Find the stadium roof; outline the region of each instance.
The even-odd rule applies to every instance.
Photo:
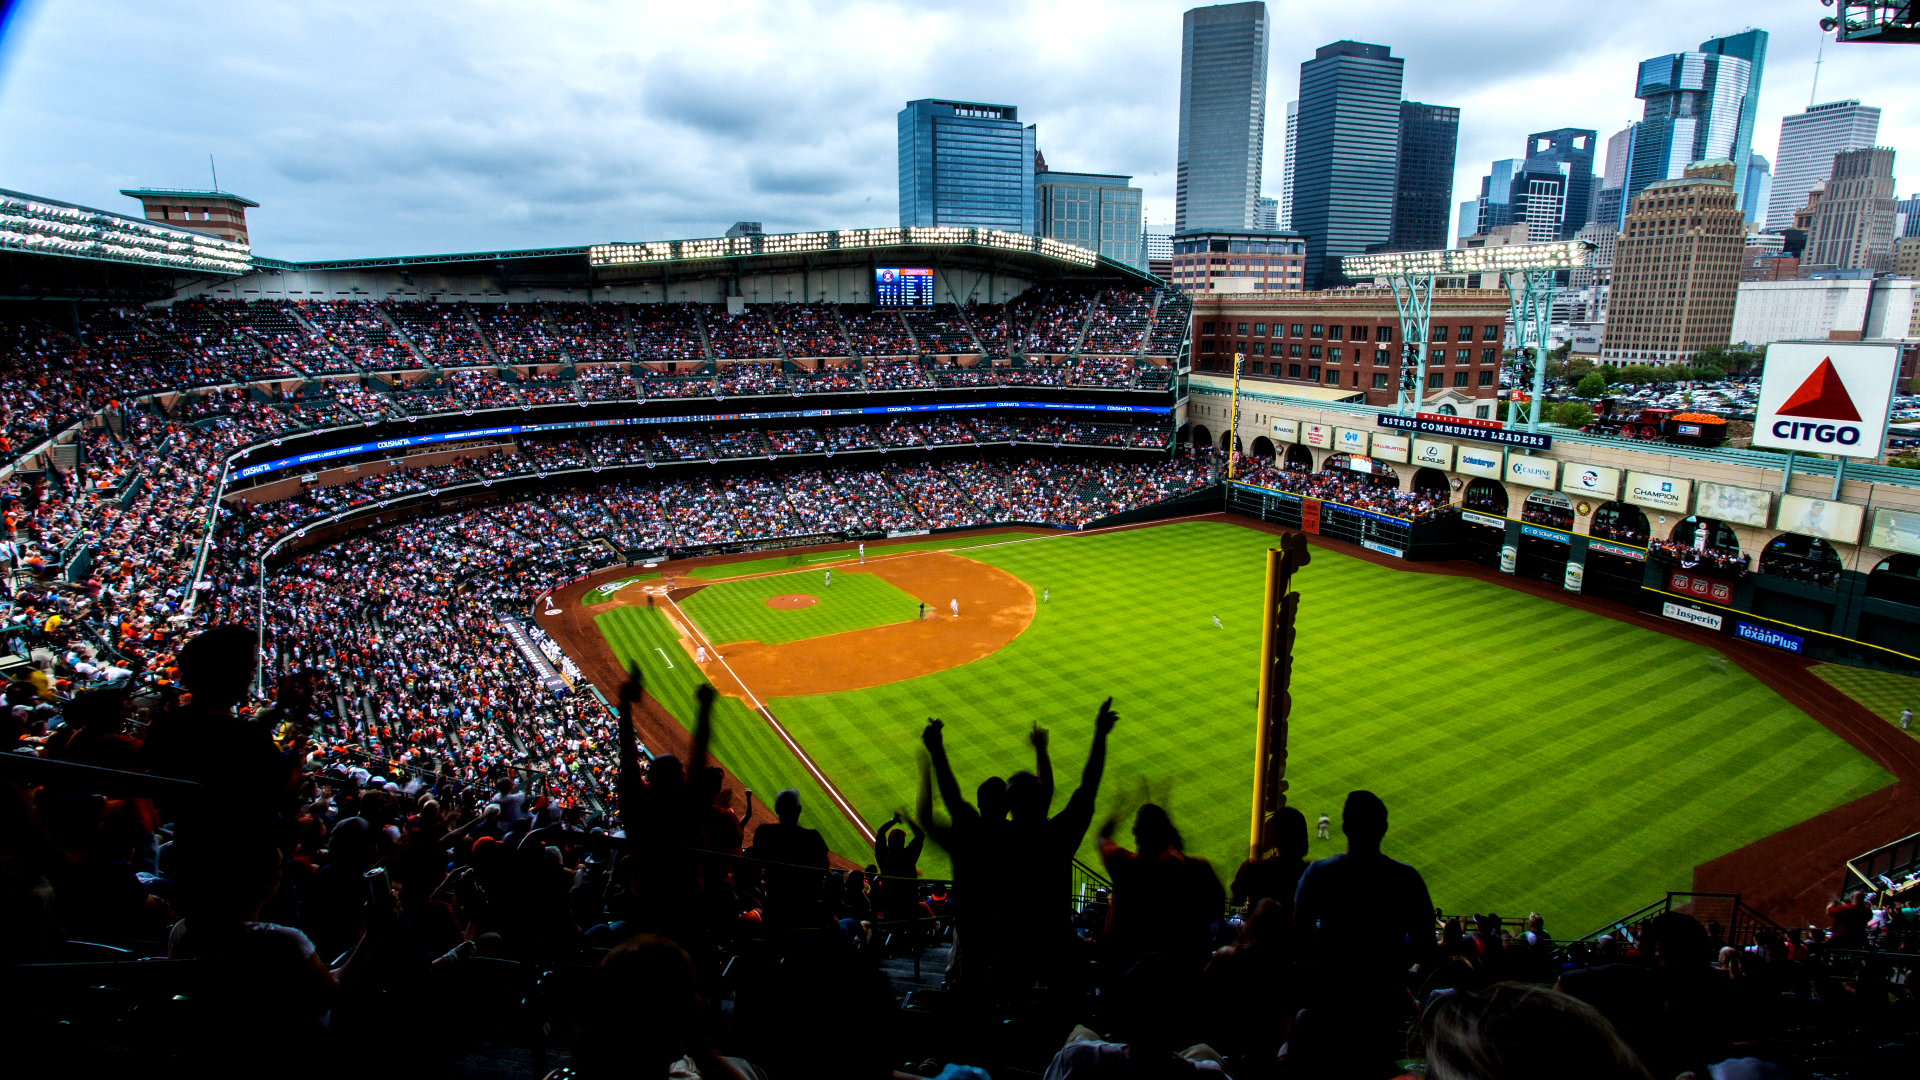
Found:
[[[119,193],[133,198],[166,197],[220,199],[236,202],[248,207],[258,208],[260,204],[252,200],[230,193],[214,189],[135,188],[137,189],[121,189]]]
[[[165,225],[112,212],[0,189],[0,248],[32,254],[162,268],[179,272],[241,275],[252,271],[250,247],[202,232]]]
[[[1140,269],[1052,239],[988,229],[945,227],[889,227],[638,242],[621,242],[582,246],[296,262],[259,257],[252,260],[258,270],[301,271],[361,270],[437,266],[517,264],[516,279],[552,278],[602,282],[666,276],[676,280],[868,264],[884,258],[886,265],[957,264],[996,268],[1046,279],[1092,274],[1125,276],[1151,283],[1159,280]]]

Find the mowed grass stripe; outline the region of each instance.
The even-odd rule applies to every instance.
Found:
[[[1581,932],[1668,889],[1689,887],[1693,866],[1885,785],[1891,777],[1735,666],[1723,674],[1707,667],[1713,651],[1646,629],[1467,578],[1410,574],[1318,549],[1294,583],[1303,599],[1295,661],[1289,801],[1311,817],[1338,810],[1348,789],[1365,786],[1381,794],[1393,814],[1387,849],[1421,867],[1440,902],[1459,908],[1546,912],[1559,932]],[[1214,860],[1224,879],[1243,855],[1251,764],[1254,681],[1267,535],[1225,523],[1195,522],[978,549],[968,554],[1052,592],[1030,628],[1001,651],[968,665],[887,687],[774,701],[773,709],[865,814],[877,818],[912,800],[918,735],[927,715],[943,716],[964,788],[1033,764],[1025,734],[1034,720],[1052,728],[1058,806],[1074,789],[1099,699],[1112,693],[1124,719],[1114,734],[1101,811],[1145,784],[1173,813],[1194,852]],[[1316,857],[1339,851],[1339,840],[1314,844]],[[944,873],[944,859],[930,851],[925,870]]]
[[[1897,728],[1897,721],[1902,710],[1911,709],[1920,712],[1920,679],[1883,671],[1822,663],[1810,669],[1815,675]],[[1920,738],[1920,724],[1914,724],[1906,731],[1911,737]]]
[[[917,616],[919,600],[872,573],[835,573],[829,586],[823,571],[800,572],[729,581],[703,588],[679,605],[714,644],[748,641],[777,644],[896,623],[912,622]],[[817,601],[812,606],[789,609],[768,608],[769,598],[793,594],[812,595]]]
[[[715,702],[712,752],[761,803],[770,804],[780,788],[792,787],[800,792],[805,813],[803,823],[822,832],[831,848],[863,866],[872,860],[864,839],[761,716],[736,698],[722,696]],[[696,688],[708,681],[679,646],[676,633],[659,610],[651,607],[622,606],[596,616],[595,623],[623,667],[639,663],[647,692],[689,731],[697,715]],[[738,792],[734,808],[744,809],[744,792]]]
[[[683,575],[707,580],[722,580],[764,572],[812,568],[821,569],[846,565],[850,560],[857,565],[860,553],[856,547],[843,551],[806,553],[746,560],[738,562],[690,569]],[[918,540],[866,544],[866,553],[868,558],[914,551],[960,549],[1002,543],[1016,537],[1005,534],[986,535],[958,533]],[[1034,530],[1031,535],[1049,535]]]

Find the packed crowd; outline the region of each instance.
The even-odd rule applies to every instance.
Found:
[[[1725,550],[1712,547],[1700,548],[1690,544],[1667,540],[1654,540],[1648,546],[1649,554],[1658,560],[1679,566],[1684,569],[1698,569],[1744,578],[1750,569],[1750,557],[1736,550]]]
[[[499,362],[512,366],[556,365],[571,359],[563,349],[560,336],[545,316],[542,305],[527,303],[477,305],[470,310]]]
[[[1236,477],[1245,482],[1328,502],[1338,503],[1410,521],[1418,521],[1454,512],[1446,494],[1435,491],[1402,491],[1395,487],[1374,483],[1342,470],[1331,470],[1315,473],[1286,469],[1267,462],[1250,462],[1242,466]]]

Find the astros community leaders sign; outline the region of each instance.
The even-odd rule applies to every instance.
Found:
[[[1408,430],[1423,434],[1438,435],[1533,449],[1549,449],[1553,443],[1550,435],[1503,428],[1497,425],[1485,426],[1469,422],[1467,418],[1438,416],[1433,414],[1417,414],[1411,417],[1384,413],[1376,416],[1377,426]]]
[[[1900,351],[1897,345],[1836,342],[1779,342],[1769,346],[1751,439],[1754,446],[1820,452],[1844,457],[1877,458],[1882,452]]]

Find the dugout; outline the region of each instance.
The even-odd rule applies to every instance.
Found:
[[[1639,605],[1645,575],[1649,521],[1640,507],[1622,502],[1608,502],[1595,511],[1589,527],[1590,535],[1585,558],[1582,592]]]
[[[1574,518],[1573,508],[1566,496],[1554,491],[1537,490],[1530,493],[1522,504],[1522,522],[1516,556],[1515,572],[1518,576],[1534,578],[1557,584],[1564,582],[1571,551],[1571,530]]]
[[[1508,495],[1504,486],[1493,480],[1478,478],[1470,482],[1463,491],[1460,534],[1462,556],[1484,566],[1498,568],[1506,536],[1506,517],[1509,507]]]

